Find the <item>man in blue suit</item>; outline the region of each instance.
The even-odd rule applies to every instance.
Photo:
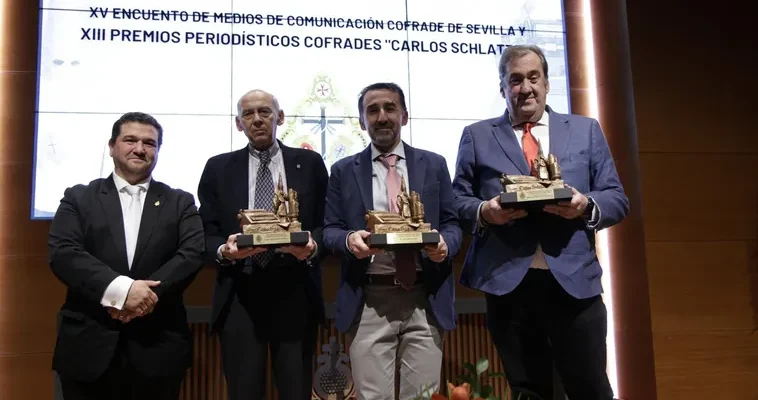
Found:
[[[613,395],[606,372],[606,334],[607,312],[601,296],[601,267],[595,253],[594,232],[618,224],[628,213],[628,201],[618,177],[613,159],[598,122],[588,117],[559,114],[546,106],[546,95],[549,90],[548,66],[543,52],[537,46],[513,46],[506,49],[499,62],[500,90],[508,105],[505,115],[469,125],[464,129],[459,146],[456,174],[453,185],[462,227],[474,235],[462,270],[461,283],[486,293],[488,327],[503,363],[506,376],[515,392],[545,400],[553,398],[552,373],[555,364],[569,398],[585,400],[612,399]],[[573,193],[571,200],[530,210],[501,208],[498,199],[503,187],[499,180],[501,174],[530,175],[530,162],[539,148],[556,156],[562,171],[562,178]]]
[[[401,128],[407,124],[408,114],[403,91],[394,83],[377,83],[367,87],[361,92],[358,103],[361,128],[368,131],[372,143],[363,152],[342,159],[333,165],[327,191],[324,231],[324,245],[341,259],[341,284],[338,292],[336,322],[337,328],[351,336],[350,357],[354,381],[359,399],[394,399],[396,366],[400,375],[399,389],[400,399],[413,399],[422,388],[439,389],[442,355],[442,331],[454,329],[454,284],[452,272],[452,260],[460,250],[461,234],[453,201],[451,179],[444,159],[440,155],[412,147],[401,141]],[[425,211],[425,221],[441,234],[440,243],[420,250],[383,251],[368,247],[365,215],[370,210],[397,212],[397,191],[403,183],[412,191],[418,192]]]

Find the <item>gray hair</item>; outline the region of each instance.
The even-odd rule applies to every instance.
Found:
[[[246,93],[240,97],[237,103],[237,115],[240,116],[241,110],[242,100],[250,94],[255,93],[261,93],[266,95],[271,96],[274,108],[274,114],[278,114],[280,110],[279,102],[276,97],[272,94],[263,90],[259,89],[253,89]]]
[[[546,80],[548,79],[548,64],[543,51],[537,45],[515,45],[511,46],[508,46],[502,54],[498,64],[498,69],[501,85],[508,72],[507,69],[508,64],[513,60],[527,55],[530,53],[536,54],[540,59],[544,75]]]

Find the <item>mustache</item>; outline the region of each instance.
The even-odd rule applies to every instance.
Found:
[[[390,122],[387,122],[383,123],[378,123],[373,125],[373,128],[376,129],[386,129],[394,127],[392,126],[394,125]]]

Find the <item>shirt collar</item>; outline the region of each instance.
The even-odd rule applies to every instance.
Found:
[[[114,171],[112,175],[116,188],[120,193],[125,187],[130,185],[126,180],[121,177]],[[148,177],[143,181],[133,186],[137,186],[143,188],[146,193],[149,188],[150,182],[152,178]]]
[[[537,123],[539,125],[549,126],[549,113],[546,109],[543,113],[542,117],[540,119]]]
[[[544,126],[549,127],[549,112],[546,108],[541,117],[534,125],[540,125]],[[513,128],[519,127],[517,128],[523,128],[524,124],[525,123],[523,123],[513,126]],[[508,114],[506,114],[506,118],[510,121],[509,118],[510,118]]]
[[[395,148],[387,154],[392,154],[397,155],[399,159],[405,159],[404,144],[402,139]],[[371,149],[371,156],[374,161],[380,156],[384,154],[376,148],[373,143],[370,145]]]
[[[270,156],[271,160],[273,161],[275,156],[278,152],[280,149],[278,142],[279,141],[275,139],[272,144],[269,148]],[[248,143],[248,150],[251,156],[259,159],[261,151],[258,150],[253,147],[252,143]]]

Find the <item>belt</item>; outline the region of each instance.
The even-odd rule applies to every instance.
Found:
[[[382,285],[396,286],[400,286],[400,282],[396,279],[394,275],[382,274],[366,274],[367,279],[367,283],[371,284]],[[420,272],[416,272],[416,278],[414,284],[417,285],[424,283],[423,276]]]

